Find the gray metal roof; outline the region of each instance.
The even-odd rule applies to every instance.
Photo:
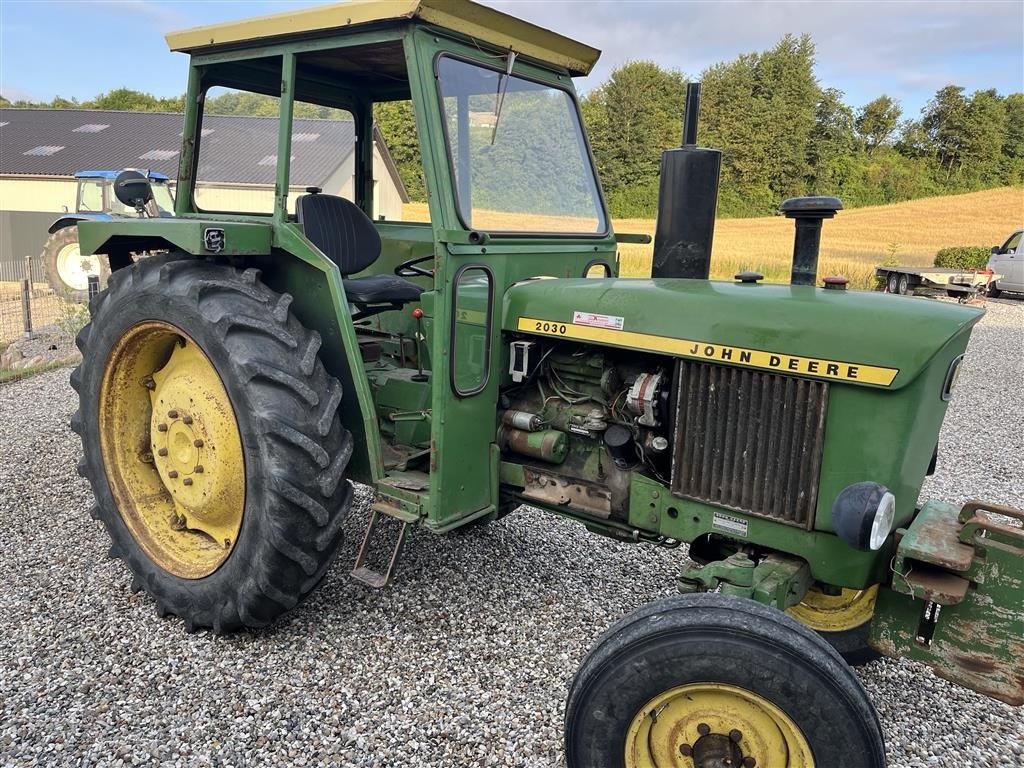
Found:
[[[183,115],[174,113],[132,112],[68,109],[25,109],[1,108],[0,113],[0,174],[70,176],[84,168],[146,168],[177,178]],[[229,116],[209,115],[204,118],[198,177],[199,181],[246,184],[274,184],[279,119],[275,117]],[[355,149],[354,123],[342,120],[295,119],[293,133],[291,184],[299,186],[322,186]],[[376,141],[394,177],[395,172],[379,134]],[[394,179],[400,190],[402,181]]]

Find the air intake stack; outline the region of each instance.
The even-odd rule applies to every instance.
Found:
[[[820,246],[820,241],[823,219],[832,219],[843,206],[839,198],[833,197],[813,196],[786,199],[779,208],[787,218],[795,219],[795,234],[793,258],[791,272],[791,285],[815,285]]]
[[[687,87],[684,120],[683,146],[663,152],[661,165],[658,208],[652,269],[652,278],[684,278],[707,279],[709,275],[721,163],[721,151],[696,146],[700,98],[700,83],[689,83]]]

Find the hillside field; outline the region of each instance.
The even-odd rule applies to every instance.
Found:
[[[1013,230],[1024,225],[1024,188],[1006,187],[959,195],[920,199],[891,205],[859,208],[840,212],[835,219],[824,221],[819,276],[842,274],[851,280],[851,287],[873,288],[873,267],[892,258],[901,264],[930,265],[938,249],[951,246],[969,245],[990,246],[1002,243]],[[788,282],[795,226],[791,220],[778,216],[747,219],[721,219],[717,222],[712,255],[712,278],[729,279],[738,272],[748,270],[761,272],[771,282]],[[652,245],[620,245],[621,271],[622,276],[642,277],[650,274]],[[613,221],[615,232],[654,234],[654,219],[627,219]],[[404,206],[407,220],[427,220],[426,204],[412,203]]]

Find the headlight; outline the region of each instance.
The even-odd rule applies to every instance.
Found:
[[[862,550],[878,550],[884,543],[892,530],[895,514],[895,497],[884,485],[868,481],[854,484],[847,487],[836,497],[832,509],[832,523],[837,535],[853,547]]]

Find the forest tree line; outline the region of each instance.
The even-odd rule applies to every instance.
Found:
[[[952,83],[938,90],[917,116],[905,115],[899,102],[885,94],[856,109],[845,103],[842,92],[822,85],[815,74],[815,50],[811,37],[786,35],[772,48],[708,67],[698,78],[702,83],[699,144],[723,150],[719,216],[760,216],[774,212],[781,200],[798,194],[839,195],[848,208],[1024,183],[1024,92],[1002,95],[991,89],[970,92]],[[649,61],[634,61],[615,68],[608,80],[582,96],[581,107],[609,207],[614,216],[651,218],[656,211],[660,152],[680,144],[687,75]],[[395,102],[376,105],[376,118],[412,200],[426,199],[411,103]],[[184,96],[164,99],[121,87],[85,102],[59,98],[46,103],[0,101],[1,106],[161,111],[184,111]],[[218,114],[276,114],[275,100],[254,94],[226,92],[208,100],[206,110]],[[337,111],[306,104],[296,106],[297,117],[336,117]]]

